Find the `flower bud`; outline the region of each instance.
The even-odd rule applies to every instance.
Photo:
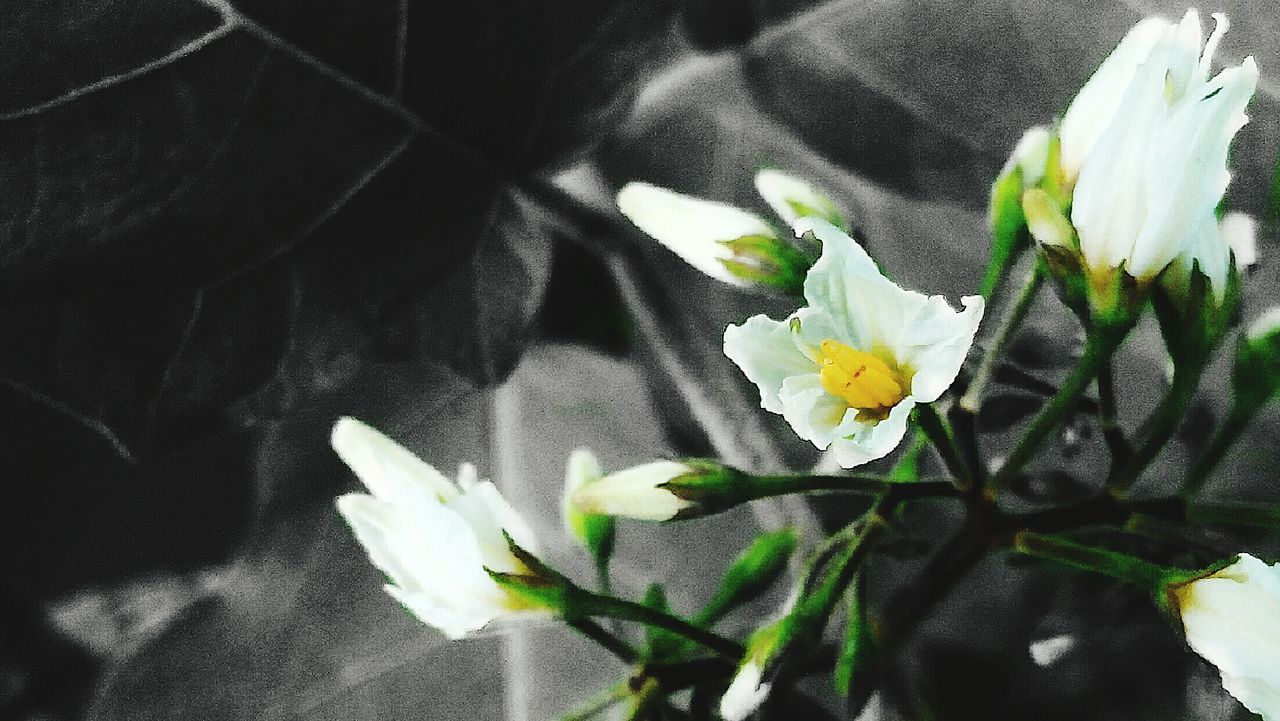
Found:
[[[1079,173],[1072,195],[1071,216],[1085,264],[1095,276],[1119,268],[1143,287],[1178,258],[1188,269],[1197,263],[1208,276],[1214,292],[1220,299],[1228,268],[1227,249],[1220,236],[1215,212],[1230,179],[1226,166],[1229,146],[1236,132],[1248,121],[1244,111],[1257,85],[1258,71],[1251,57],[1210,77],[1213,53],[1228,25],[1224,16],[1216,14],[1217,28],[1203,43],[1199,15],[1191,9],[1178,24],[1156,19],[1144,21],[1132,31],[1084,88],[1065,115],[1061,128],[1063,168],[1069,173],[1078,161]]]
[[[789,225],[794,225],[796,221],[803,217],[817,217],[826,221],[837,227],[848,229],[835,203],[811,184],[796,177],[775,169],[764,169],[757,172],[754,180],[757,191],[779,217]]]
[[[758,630],[748,639],[746,653],[733,680],[722,696],[719,711],[724,721],[741,721],[751,715],[768,697],[772,684],[763,680],[767,666],[781,645],[790,624],[790,616],[784,617]]]
[[[603,473],[599,461],[589,449],[580,448],[573,451],[567,464],[562,499],[562,517],[566,530],[580,544],[600,563],[605,563],[612,554],[615,534],[615,522],[611,516],[581,512],[572,502],[572,495],[583,487],[601,480]]]
[[[596,482],[584,485],[572,494],[569,504],[580,513],[622,516],[644,520],[663,521],[672,519],[694,504],[682,498],[666,486],[675,480],[698,471],[691,466],[681,462],[660,460],[633,467],[611,474]]]
[[[1236,405],[1252,409],[1260,407],[1280,393],[1280,306],[1272,306],[1251,323],[1240,337],[1232,373],[1232,384]]]
[[[717,280],[742,287],[767,286],[789,293],[798,292],[812,260],[777,233],[774,228],[756,215],[728,204],[697,198],[645,183],[633,182],[624,186],[617,196],[618,209],[638,227],[694,267]]]
[[[1166,588],[1168,605],[1181,621],[1191,648],[1218,668],[1224,688],[1247,708],[1267,721],[1280,720],[1280,564],[1270,565],[1248,554],[1239,554],[1233,563],[1188,581],[1173,583]]]

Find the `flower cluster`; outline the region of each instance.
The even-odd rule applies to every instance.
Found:
[[[1215,212],[1231,179],[1226,167],[1231,140],[1248,119],[1244,112],[1257,84],[1259,70],[1251,57],[1212,76],[1212,59],[1228,24],[1225,16],[1215,15],[1216,30],[1204,41],[1199,14],[1190,9],[1178,24],[1154,17],[1135,25],[1084,86],[1065,113],[1052,141],[1045,130],[1034,131],[1035,141],[1020,148],[1024,166],[1034,157],[1047,163],[1024,196],[1023,205],[1034,238],[1075,256],[1083,268],[1095,303],[1113,303],[1117,286],[1134,285],[1141,291],[1167,270],[1171,284],[1183,285],[1195,269],[1205,275],[1219,303],[1223,298],[1231,265],[1231,250]],[[1226,234],[1239,234],[1238,228],[1227,228]]]
[[[333,427],[332,446],[369,491],[340,496],[337,508],[387,582],[386,591],[423,622],[456,639],[501,619],[553,614],[626,662],[631,674],[604,702],[631,704],[631,718],[649,718],[676,691],[695,685],[698,699],[717,692],[721,718],[738,721],[764,710],[789,687],[843,601],[847,628],[832,676],[851,709],[860,708],[881,676],[879,654],[921,618],[870,617],[863,588],[885,529],[901,521],[900,507],[921,499],[951,499],[972,521],[946,552],[975,560],[990,552],[1017,554],[1139,585],[1177,623],[1190,649],[1217,668],[1225,690],[1264,719],[1280,721],[1280,569],[1245,553],[1214,563],[1195,542],[1183,549],[1190,568],[1168,567],[1122,550],[1079,542],[1079,532],[1105,525],[1117,534],[1142,535],[1143,522],[1155,520],[1190,538],[1207,525],[1241,525],[1280,534],[1280,507],[1204,503],[1198,491],[1256,413],[1280,395],[1280,308],[1264,312],[1236,337],[1230,410],[1174,494],[1133,502],[1128,491],[1175,434],[1205,369],[1234,330],[1242,269],[1257,263],[1256,225],[1247,215],[1223,212],[1229,150],[1259,79],[1253,58],[1213,74],[1213,57],[1229,23],[1219,14],[1207,39],[1193,9],[1177,22],[1150,17],[1132,29],[1086,83],[1057,124],[1027,131],[992,188],[992,254],[980,295],[962,296],[958,305],[895,284],[854,236],[836,204],[810,183],[774,169],[757,172],[754,186],[782,225],[744,209],[639,182],[621,188],[616,204],[630,222],[709,277],[740,287],[783,291],[799,306],[781,321],[761,314],[724,328],[723,351],[768,412],[778,415],[840,473],[752,471],[705,458],[661,459],[609,471],[589,449],[576,449],[567,462],[561,504],[565,531],[596,561],[598,592],[586,590],[539,559],[533,533],[495,487],[464,463],[455,483],[384,435],[347,417]],[[673,611],[656,583],[637,601],[613,593],[610,572],[618,516],[652,522],[680,522],[778,495],[841,492],[871,496],[865,512],[813,548],[777,615],[740,643],[715,631],[721,618],[759,597],[787,572],[798,538],[790,528],[762,534],[729,566],[715,595],[688,619]],[[1085,348],[1057,387],[1038,381],[1046,400],[1000,460],[984,456],[977,421],[984,395],[1045,277],[1051,276],[1064,302],[1080,316]],[[1097,416],[1111,461],[1104,489],[1087,501],[1036,512],[1013,512],[999,500],[1097,380]],[[1167,394],[1139,429],[1122,427],[1110,375],[1112,356],[1140,318],[1155,312],[1175,371]],[[1030,237],[1039,243],[1030,277],[961,389],[956,387],[986,312]],[[1037,666],[1050,667],[1077,645],[1068,632],[1024,646]],[[649,630],[639,642],[594,621],[599,617],[643,623]],[[907,598],[935,598],[966,571],[948,579],[926,578]],[[917,436],[884,475],[863,468],[896,452],[913,425]],[[930,446],[946,477],[927,478]]]

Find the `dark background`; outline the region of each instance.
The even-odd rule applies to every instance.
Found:
[[[768,415],[719,350],[722,327],[755,312],[787,313],[787,302],[715,285],[633,230],[612,210],[612,192],[635,178],[765,211],[749,187],[755,168],[771,164],[810,178],[833,194],[880,260],[903,284],[956,299],[974,290],[986,257],[986,189],[1024,128],[1051,120],[1124,32],[1144,13],[1182,14],[1175,2],[668,0],[645,2],[480,0],[448,5],[420,0],[25,0],[0,7],[0,455],[5,490],[0,522],[0,717],[18,719],[543,719],[555,715],[624,672],[583,642],[549,625],[447,645],[400,614],[332,511],[331,498],[354,483],[326,446],[332,420],[349,413],[388,431],[444,470],[472,459],[530,516],[558,567],[587,570],[559,530],[556,509],[563,461],[573,446],[591,444],[612,469],[669,454],[715,455],[750,468],[807,468],[817,455]],[[1087,719],[1228,718],[1240,712],[1139,594],[1103,581],[1049,574],[992,557],[952,594],[886,671],[884,717]],[[824,498],[811,507],[782,503],[671,528],[626,526],[617,573],[624,591],[639,592],[648,577],[667,578],[676,608],[694,609],[730,556],[762,525],[837,523],[851,508]],[[1280,68],[1280,15],[1266,3],[1235,2],[1222,60],[1256,56],[1263,79],[1237,146],[1230,206],[1265,216],[1280,117],[1273,69]],[[1096,482],[1101,444],[1083,412],[1019,493],[1042,500],[1085,494]],[[1275,498],[1275,413],[1268,410],[1209,492],[1224,497]],[[873,597],[883,598],[922,564],[954,521],[948,508],[924,508],[908,518],[898,553],[874,560]],[[1046,297],[1014,357],[1021,369],[1053,383],[1075,351],[1075,325]],[[1162,388],[1165,359],[1154,326],[1143,326],[1125,349],[1119,389],[1133,428]],[[1152,490],[1173,479],[1222,414],[1227,367],[1217,366],[1178,440],[1146,480]],[[1037,406],[1031,390],[1000,386],[982,426],[998,436]],[[1272,225],[1261,238],[1262,267],[1247,281],[1245,318],[1277,299]],[[1027,643],[1066,632],[1077,647],[1047,670],[1030,662]],[[1225,553],[1266,547],[1248,539],[1214,539]]]

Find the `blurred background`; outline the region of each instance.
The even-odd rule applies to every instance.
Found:
[[[976,289],[987,251],[985,203],[989,185],[1024,128],[1051,120],[1125,31],[1144,14],[1182,15],[1184,5],[1159,1],[687,0],[433,3],[415,0],[29,0],[0,7],[0,444],[6,490],[0,516],[0,718],[27,721],[143,719],[551,719],[626,672],[584,641],[550,625],[450,644],[401,614],[333,511],[332,498],[355,483],[328,448],[328,429],[339,415],[354,415],[386,431],[443,470],[473,460],[534,523],[555,565],[579,574],[590,568],[560,533],[557,507],[564,460],[574,446],[591,445],[611,469],[669,455],[712,455],[751,469],[807,469],[819,458],[771,415],[720,352],[722,328],[757,312],[786,314],[787,301],[716,285],[628,226],[611,205],[615,189],[635,178],[765,212],[749,183],[757,167],[776,166],[813,180],[835,198],[881,263],[905,285],[956,299]],[[997,556],[984,560],[888,661],[869,718],[1228,719],[1243,714],[1138,593],[1100,580],[1042,573]],[[666,580],[676,609],[695,609],[730,558],[760,529],[795,523],[810,535],[850,517],[856,503],[821,497],[667,527],[625,526],[616,570],[620,590],[638,594],[651,577]],[[1219,57],[1256,56],[1263,78],[1236,147],[1230,205],[1264,219],[1260,267],[1246,284],[1245,319],[1278,299],[1271,180],[1280,124],[1280,14],[1267,2],[1227,2],[1232,25]],[[1036,379],[1050,390],[1077,349],[1075,325],[1047,293],[981,423],[997,437],[1037,408]],[[1016,492],[1028,504],[1085,496],[1099,483],[1100,439],[1084,409]],[[954,508],[914,510],[890,550],[873,561],[872,599],[892,604],[955,524]],[[1277,413],[1268,410],[1209,491],[1224,498],[1275,499]],[[1125,348],[1118,387],[1134,428],[1164,386],[1165,359],[1155,327],[1143,326]],[[1203,442],[1222,412],[1227,367],[1217,365],[1179,438],[1144,481],[1155,493]],[[841,702],[820,678],[801,707],[808,718],[841,717]],[[1067,634],[1072,647],[1048,667],[1034,662],[1029,644]],[[1267,549],[1248,539],[1222,539],[1223,550]]]

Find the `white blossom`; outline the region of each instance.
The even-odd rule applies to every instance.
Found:
[[[1068,183],[1075,182],[1070,213],[1085,264],[1095,275],[1120,268],[1139,281],[1151,280],[1177,258],[1187,269],[1197,263],[1221,301],[1230,264],[1229,248],[1221,237],[1215,211],[1231,178],[1226,166],[1229,144],[1248,119],[1244,112],[1257,84],[1258,72],[1252,57],[1211,77],[1211,63],[1216,48],[1228,25],[1225,16],[1214,14],[1217,26],[1205,43],[1198,13],[1190,9],[1178,24],[1154,17],[1143,21],[1130,32],[1079,93],[1065,115],[1060,130],[1062,167]]]
[[[343,418],[335,424],[331,438],[333,448],[370,492],[339,496],[336,506],[373,562],[388,578],[385,590],[421,621],[456,639],[481,628],[492,620],[536,611],[529,603],[503,590],[487,572],[520,573],[527,570],[511,549],[507,537],[525,551],[537,552],[532,530],[514,511],[491,482],[478,480],[474,465],[461,465],[457,485],[391,439],[353,418]]]
[[[1170,600],[1178,612],[1190,647],[1218,668],[1224,688],[1247,708],[1267,721],[1280,720],[1280,564],[1270,565],[1248,554],[1240,554],[1235,563],[1207,576],[1170,588]]]
[[[957,312],[940,296],[929,297],[902,288],[885,278],[865,251],[844,232],[817,218],[804,218],[797,224],[796,233],[811,231],[822,242],[823,254],[807,275],[803,288],[807,305],[780,322],[760,314],[725,330],[724,352],[760,390],[762,408],[783,415],[798,435],[822,450],[830,449],[838,463],[847,469],[880,458],[893,450],[905,434],[908,418],[916,403],[934,402],[953,382],[971,345],[984,310],[983,298],[974,295],[961,299],[965,310]]]

